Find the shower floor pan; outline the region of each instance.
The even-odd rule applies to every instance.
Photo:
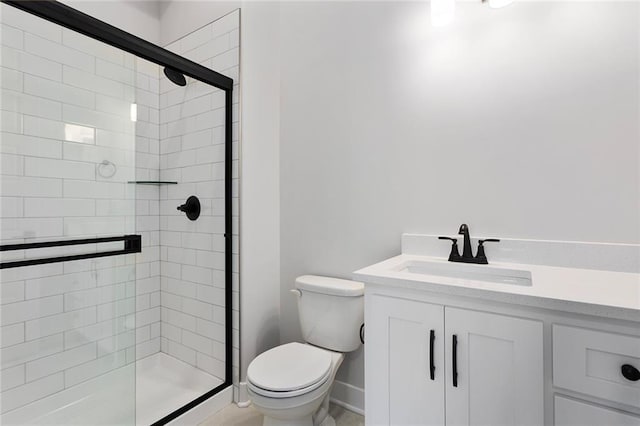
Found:
[[[135,403],[136,425],[147,426],[221,384],[222,380],[164,353],[158,353],[137,361],[135,365],[136,384],[134,389],[132,379],[134,372],[134,365],[130,364],[9,412],[2,415],[2,425],[23,425],[27,424],[50,425],[131,425]]]

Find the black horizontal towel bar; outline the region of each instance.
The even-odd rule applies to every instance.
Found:
[[[0,263],[0,269],[37,265],[70,261],[127,254],[142,252],[141,235],[132,234],[123,236],[68,240],[14,244],[0,245],[0,252],[9,251],[79,245],[124,241],[124,249],[118,250],[55,257],[28,259],[13,261],[9,261]]]

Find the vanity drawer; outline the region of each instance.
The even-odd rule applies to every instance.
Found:
[[[631,406],[640,408],[640,380],[633,381],[623,375],[622,370],[622,365],[629,365],[640,370],[640,337],[618,334],[553,324],[553,382],[555,386]],[[626,375],[634,379],[633,374],[627,372]]]
[[[635,416],[608,409],[594,405],[559,396],[555,396],[554,401],[554,426],[640,426],[640,418]]]

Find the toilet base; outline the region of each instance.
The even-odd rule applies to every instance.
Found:
[[[335,420],[331,415],[327,414],[325,418],[321,424],[318,426],[336,426],[336,424]]]
[[[330,387],[322,401],[316,409],[315,412],[310,415],[305,416],[301,418],[289,419],[277,419],[264,414],[263,426],[336,426],[336,422],[329,413]]]

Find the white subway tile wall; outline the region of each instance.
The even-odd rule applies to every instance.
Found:
[[[224,111],[225,101],[224,92],[188,78],[187,87],[178,87],[163,77],[160,82],[160,134],[160,179],[178,181],[178,185],[160,187],[161,327],[161,350],[217,377],[224,378],[225,366],[225,320],[224,193]],[[234,79],[234,97],[233,134],[234,156],[233,229],[234,241],[238,240],[238,165],[239,121],[238,111],[239,39],[240,12],[236,11],[197,30],[169,45],[167,49],[217,71]],[[176,207],[184,202],[189,195],[197,195],[203,208],[199,220],[190,221],[183,215],[176,215]],[[235,384],[238,378],[239,351],[238,305],[234,301],[233,340],[233,375]],[[233,247],[233,299],[237,302],[239,288],[238,247]]]
[[[4,413],[124,365],[160,349],[160,329],[159,192],[157,187],[137,188],[127,182],[137,178],[156,179],[159,175],[159,131],[150,132],[145,128],[158,125],[159,74],[156,66],[142,65],[129,54],[2,4],[0,11],[2,86],[0,105],[2,112],[2,132],[0,140],[1,239],[3,243],[138,233],[143,235],[143,252],[140,256],[129,255],[1,270],[0,304],[0,402]],[[2,260],[58,255],[98,248],[77,247],[3,253]],[[133,102],[139,103],[137,123],[131,122],[130,111]],[[115,170],[109,165],[99,165],[106,160],[116,165]],[[143,213],[136,216],[136,207]],[[136,279],[144,284],[136,286]]]
[[[136,333],[130,337],[136,343],[135,350],[136,360],[160,352],[160,268],[159,186],[137,185],[135,205],[131,207],[112,202],[99,206],[109,211],[120,212],[129,208],[134,209],[136,214],[135,227],[137,233],[142,235],[143,251],[137,255],[136,274],[135,305],[131,309],[136,310]],[[136,180],[149,181],[159,181],[159,112],[158,107],[160,68],[155,64],[136,58],[137,73],[133,75],[136,93],[137,113],[135,146],[136,150],[134,175]],[[110,76],[127,75],[121,67],[103,68],[103,75]],[[104,108],[119,108],[103,103]],[[130,118],[131,110],[126,109],[126,116]]]
[[[143,250],[140,254],[1,270],[0,376],[2,412],[7,412],[150,355],[162,351],[218,377],[224,378],[224,285],[224,92],[190,79],[187,87],[176,87],[166,79],[156,65],[3,4],[0,10],[2,90],[0,155],[1,235],[2,243],[133,233],[142,234]],[[176,41],[168,49],[234,78],[233,141],[233,213],[234,241],[238,241],[238,144],[239,10]],[[239,364],[238,247],[233,245],[233,377],[237,384]],[[203,215],[194,223],[175,210],[190,195],[200,197]],[[3,253],[2,260],[85,251],[86,247],[40,250],[36,255],[23,252]],[[129,180],[178,180],[178,185],[156,186],[130,185]],[[137,122],[131,122],[131,103],[137,103]]]

